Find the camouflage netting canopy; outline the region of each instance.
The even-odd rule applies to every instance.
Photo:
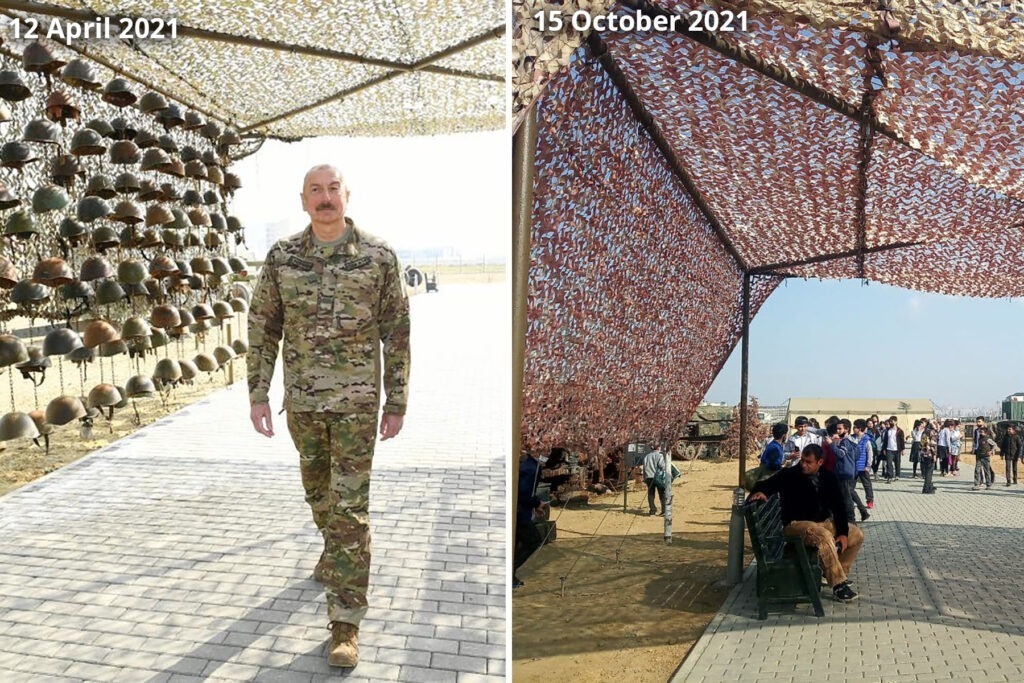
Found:
[[[514,118],[518,126],[532,108],[538,120],[524,384],[523,447],[570,445],[593,448],[597,436],[618,444],[636,436],[674,436],[706,392],[741,335],[743,282],[749,279],[751,315],[784,278],[854,278],[944,294],[986,297],[1024,296],[1024,12],[1020,3],[952,3],[762,0],[714,6],[749,13],[748,31],[735,32],[540,33],[535,16],[539,10],[558,10],[567,16],[580,7],[600,12],[604,1],[544,2],[514,2]],[[611,12],[671,17],[710,6],[694,2],[621,0]]]
[[[289,2],[194,0],[54,0],[45,2],[1,1],[5,14],[0,30],[8,39],[10,17],[35,17],[42,33],[53,23],[87,22],[95,15],[176,20],[176,39],[139,40],[132,44],[119,40],[80,40],[72,43],[72,49],[207,116],[235,127],[240,134],[288,139],[329,135],[397,136],[451,133],[501,128],[505,120],[505,56],[503,2],[471,2],[452,0],[426,3],[398,0],[384,4],[299,0]],[[12,46],[20,54],[23,45]]]

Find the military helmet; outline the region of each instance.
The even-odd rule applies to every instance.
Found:
[[[56,58],[50,50],[44,45],[38,42],[32,42],[25,47],[22,56],[22,61],[24,69],[29,72],[38,73],[51,74],[55,73],[67,63]]]
[[[167,225],[173,223],[175,219],[174,214],[165,206],[161,204],[152,204],[147,207],[145,217],[145,223],[147,227]]]
[[[124,300],[127,296],[125,291],[115,279],[103,279],[96,284],[96,300],[98,304],[112,304]]]
[[[219,364],[215,358],[209,354],[204,352],[201,352],[194,357],[193,362],[200,371],[205,372],[212,372],[218,369]]]
[[[217,256],[210,259],[210,263],[214,274],[218,276],[225,276],[231,273],[231,269],[227,260],[222,257]]]
[[[158,120],[164,127],[168,131],[175,127],[181,126],[186,122],[181,113],[180,107],[176,104],[170,103],[167,108],[156,114]]]
[[[211,150],[207,150],[202,153],[202,160],[205,166],[209,167],[219,167],[221,164],[219,159],[215,153]]]
[[[83,334],[83,345],[88,348],[94,349],[103,343],[107,343],[116,341],[120,339],[120,335],[112,325],[104,320],[98,319],[89,323],[86,327]]]
[[[44,213],[61,210],[70,204],[70,199],[64,189],[58,186],[50,185],[44,185],[37,188],[33,194],[32,203],[32,208],[35,213]]]
[[[211,329],[211,319],[205,319],[201,320],[197,320],[189,325],[189,330],[195,334],[201,334]]]
[[[9,70],[0,71],[0,98],[13,102],[18,102],[29,98],[32,94],[31,90],[26,86],[18,72]]]
[[[205,289],[206,285],[205,281],[202,276],[193,274],[187,277],[187,282],[189,287],[194,290],[200,290]]]
[[[86,187],[85,196],[92,196],[99,197],[103,199],[110,199],[116,196],[117,192],[109,177],[101,174],[100,175],[92,176],[89,180]]]
[[[38,232],[38,228],[35,224],[34,220],[29,212],[23,210],[19,210],[11,214],[6,221],[4,234],[8,236],[13,236],[19,239],[26,239],[30,238]]]
[[[149,338],[152,348],[158,348],[167,345],[170,340],[169,336],[165,330],[160,328],[152,328]]]
[[[204,126],[199,129],[199,134],[203,137],[211,141],[216,141],[222,133],[222,128],[215,121],[208,121]]]
[[[34,119],[25,126],[23,133],[23,140],[30,142],[35,142],[49,144],[58,144],[60,141],[60,129],[51,121],[44,119]]]
[[[141,181],[137,198],[140,201],[146,202],[151,201],[163,201],[163,196],[162,192],[155,182],[148,179],[146,179]]]
[[[182,324],[178,309],[168,304],[161,304],[154,307],[150,314],[150,321],[153,327],[164,329],[177,327]]]
[[[228,146],[241,144],[242,141],[238,133],[231,127],[225,129],[221,136],[218,139],[218,146],[224,147]]]
[[[17,337],[13,335],[3,334],[0,337],[0,367],[7,367],[24,361],[28,359],[28,352],[23,342]]]
[[[159,170],[174,177],[181,178],[185,178],[185,167],[182,161],[175,156],[171,156],[169,164]]]
[[[51,163],[50,174],[52,181],[60,186],[69,187],[73,186],[75,179],[79,176],[84,177],[85,173],[80,164],[78,157],[66,154],[58,154]]]
[[[225,172],[224,175],[224,186],[226,190],[233,191],[241,188],[242,186],[241,180],[239,176],[233,173]]]
[[[138,246],[143,249],[147,249],[161,246],[163,242],[156,230],[151,228],[145,229],[140,237]]]
[[[102,252],[109,248],[115,247],[120,244],[120,239],[116,231],[110,226],[103,225],[96,228],[92,231],[91,240],[93,247],[98,251]]]
[[[149,149],[158,146],[158,138],[151,132],[141,128],[133,139],[133,140],[140,149]]]
[[[192,161],[201,160],[201,155],[196,149],[196,148],[190,145],[186,145],[181,149],[180,158],[183,162],[187,163]]]
[[[123,400],[119,389],[114,385],[107,383],[102,383],[93,387],[90,391],[88,397],[88,405],[91,407],[114,407]]]
[[[45,285],[49,287],[55,287],[66,284],[74,280],[74,275],[69,265],[63,259],[54,257],[41,260],[35,266],[32,280],[37,283]]]
[[[244,260],[239,257],[231,257],[227,260],[232,273],[245,277],[247,274],[247,266]]]
[[[82,59],[75,58],[68,62],[61,71],[59,77],[67,84],[92,90],[100,89],[101,84],[94,68],[90,63]]]
[[[169,358],[165,358],[158,361],[153,373],[153,379],[168,383],[175,383],[181,380],[182,376],[181,368],[177,360]]]
[[[97,355],[102,358],[108,358],[128,353],[128,349],[127,342],[121,338],[113,341],[100,343],[96,350]]]
[[[185,191],[181,200],[183,205],[194,207],[199,206],[203,203],[201,197],[198,191],[190,188]]]
[[[163,196],[163,201],[175,201],[180,200],[182,195],[174,183],[161,183],[160,189]]]
[[[170,228],[164,228],[159,235],[164,244],[173,249],[179,249],[184,246],[184,242],[180,233]]]
[[[171,135],[167,134],[163,134],[158,139],[158,147],[169,154],[178,153],[179,149],[177,143]]]
[[[100,134],[91,128],[82,128],[73,135],[71,142],[71,153],[77,156],[101,155],[107,152],[107,148]]]
[[[83,346],[73,350],[64,357],[78,365],[88,362],[93,362],[95,357],[95,353],[93,349]]]
[[[0,257],[0,288],[9,289],[13,288],[19,280],[17,271],[13,263],[8,259],[4,257]]]
[[[128,195],[137,193],[141,187],[141,182],[137,175],[131,172],[125,172],[118,175],[114,181],[114,189],[119,193]]]
[[[22,279],[11,289],[10,298],[13,303],[18,304],[30,305],[42,303],[49,299],[49,294],[45,286],[27,279]]]
[[[215,301],[212,305],[212,310],[215,318],[221,320],[233,318],[235,313],[228,302],[224,301]]]
[[[211,221],[208,214],[204,209],[198,208],[193,208],[187,212],[188,219],[193,226],[198,227],[211,227]]]
[[[0,210],[7,210],[15,207],[21,204],[21,199],[17,197],[11,192],[6,183],[0,181]]]
[[[201,160],[196,159],[188,162],[185,165],[185,173],[186,177],[197,179],[207,179],[207,172],[206,167]]]
[[[192,315],[196,321],[210,319],[214,318],[214,314],[212,308],[207,304],[199,303],[192,308]]]
[[[195,379],[198,375],[199,371],[196,365],[192,360],[184,359],[178,361],[182,374],[182,380],[189,381]]]
[[[189,309],[185,307],[181,307],[178,309],[179,317],[179,326],[190,325],[196,322],[194,317]]]
[[[224,179],[223,171],[217,167],[209,167],[207,170],[208,181],[219,186],[223,185]]]
[[[178,268],[174,261],[168,255],[162,254],[153,258],[149,265],[149,271],[151,276],[158,279],[172,276],[178,273]]]
[[[148,337],[151,332],[149,324],[142,318],[137,316],[133,316],[126,319],[122,326],[121,335],[122,339],[127,339],[139,337]]]
[[[111,219],[125,224],[131,226],[141,223],[145,220],[145,214],[140,205],[133,201],[129,200],[122,200],[117,203],[113,213],[110,217]]]
[[[22,142],[18,141],[11,141],[4,144],[0,149],[0,165],[5,167],[19,169],[23,167],[27,164],[38,160],[29,146]]]
[[[213,274],[213,266],[209,258],[202,256],[192,258],[190,264],[192,272],[200,274]]]
[[[238,356],[244,356],[248,351],[249,347],[247,343],[243,340],[239,338],[231,342],[231,347]]]
[[[118,264],[117,271],[117,280],[123,284],[135,284],[142,283],[146,278],[148,274],[145,266],[141,261],[134,259],[126,259]]]
[[[222,200],[217,191],[212,189],[204,192],[203,197],[204,203],[207,205],[218,205]],[[215,229],[226,229],[226,224],[222,226],[218,228],[215,224]],[[222,223],[224,218],[218,215]]]
[[[145,398],[154,397],[157,391],[153,381],[149,376],[140,374],[131,377],[126,381],[125,390],[127,397],[132,398]]]
[[[152,147],[143,154],[141,162],[141,169],[145,171],[148,170],[159,170],[170,164],[170,159],[167,152],[158,147]]]
[[[77,397],[65,395],[57,397],[50,401],[45,410],[45,421],[56,426],[62,426],[67,424],[86,415],[85,407]]]
[[[183,125],[184,130],[192,131],[201,129],[205,124],[205,120],[202,115],[194,111],[190,110],[185,113],[185,121]]]
[[[113,128],[109,122],[104,119],[95,118],[89,121],[86,125],[87,128],[94,130],[100,134],[103,138],[113,138],[115,133]]]
[[[110,215],[112,211],[108,203],[102,198],[98,196],[87,196],[79,200],[76,211],[76,217],[80,220],[86,223],[91,223],[98,219],[104,218]]]
[[[249,307],[247,302],[244,298],[238,297],[233,297],[229,302],[232,310],[238,313],[244,313],[248,312]]]
[[[223,366],[231,361],[236,357],[236,353],[230,346],[220,345],[214,349],[213,355],[219,366]]]
[[[166,110],[168,106],[166,98],[161,94],[154,91],[150,91],[143,95],[139,102],[139,108],[143,113],[152,114]]]
[[[12,412],[0,416],[0,441],[5,441],[23,438],[35,439],[41,435],[35,423],[29,415],[23,412]]]
[[[55,123],[65,124],[67,120],[71,119],[78,120],[80,115],[80,109],[76,106],[71,98],[65,92],[58,90],[53,90],[47,98],[45,106],[45,112],[46,118]]]
[[[82,346],[82,341],[77,332],[69,328],[58,328],[51,331],[45,336],[42,349],[43,354],[48,356],[57,355],[65,355],[73,350]]]
[[[82,223],[70,217],[64,217],[59,225],[58,232],[60,236],[69,242],[73,247],[85,241],[88,234],[88,228]]]
[[[133,124],[123,117],[115,117],[110,123],[113,130],[113,137],[118,140],[134,141],[138,133],[138,129]]]
[[[120,77],[110,80],[104,88],[101,99],[117,107],[124,107],[135,103],[138,97],[131,91],[129,82],[125,79]]]
[[[14,366],[26,374],[32,372],[43,371],[53,365],[50,359],[45,355],[40,347],[36,346],[30,346],[27,348],[28,358]]]
[[[139,163],[142,157],[142,153],[132,140],[117,140],[109,149],[109,153],[110,161],[115,164],[126,165],[133,165]]]
[[[82,300],[86,301],[95,299],[95,293],[92,288],[88,283],[77,280],[62,285],[58,291],[60,297],[66,301],[78,300]]]

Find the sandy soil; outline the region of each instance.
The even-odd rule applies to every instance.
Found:
[[[516,681],[564,680],[624,683],[666,681],[681,663],[729,593],[712,585],[725,577],[731,496],[739,468],[736,460],[675,462],[684,474],[673,484],[673,544],[664,544],[662,517],[647,517],[646,489],[642,484],[627,493],[627,511],[623,512],[623,494],[594,495],[585,507],[552,508],[551,518],[557,521],[557,540],[538,551],[518,573],[526,585],[513,594],[513,674]],[[744,564],[751,560],[748,548]],[[563,596],[560,577],[565,577]]]

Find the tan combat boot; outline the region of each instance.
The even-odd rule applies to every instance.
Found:
[[[351,668],[356,666],[358,662],[358,644],[357,640],[358,626],[341,622],[331,622],[331,629],[332,634],[327,663],[331,666]]]
[[[313,571],[313,578],[317,581],[322,583],[324,579],[323,573],[325,569],[326,564],[326,560],[325,551],[323,551]]]

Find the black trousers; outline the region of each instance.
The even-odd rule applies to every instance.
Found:
[[[526,523],[518,522],[516,528],[515,550],[514,557],[514,572],[543,544],[543,540],[537,526],[531,522]]]
[[[654,500],[654,493],[656,489],[660,500],[662,513],[664,512],[665,506],[665,491],[656,485],[654,478],[644,480],[647,485],[649,509],[650,513],[653,514],[657,513]]]
[[[922,458],[920,463],[921,467],[922,475],[924,479],[924,483],[922,493],[932,493],[935,489],[933,482],[933,475],[935,467],[935,460],[931,458]]]

